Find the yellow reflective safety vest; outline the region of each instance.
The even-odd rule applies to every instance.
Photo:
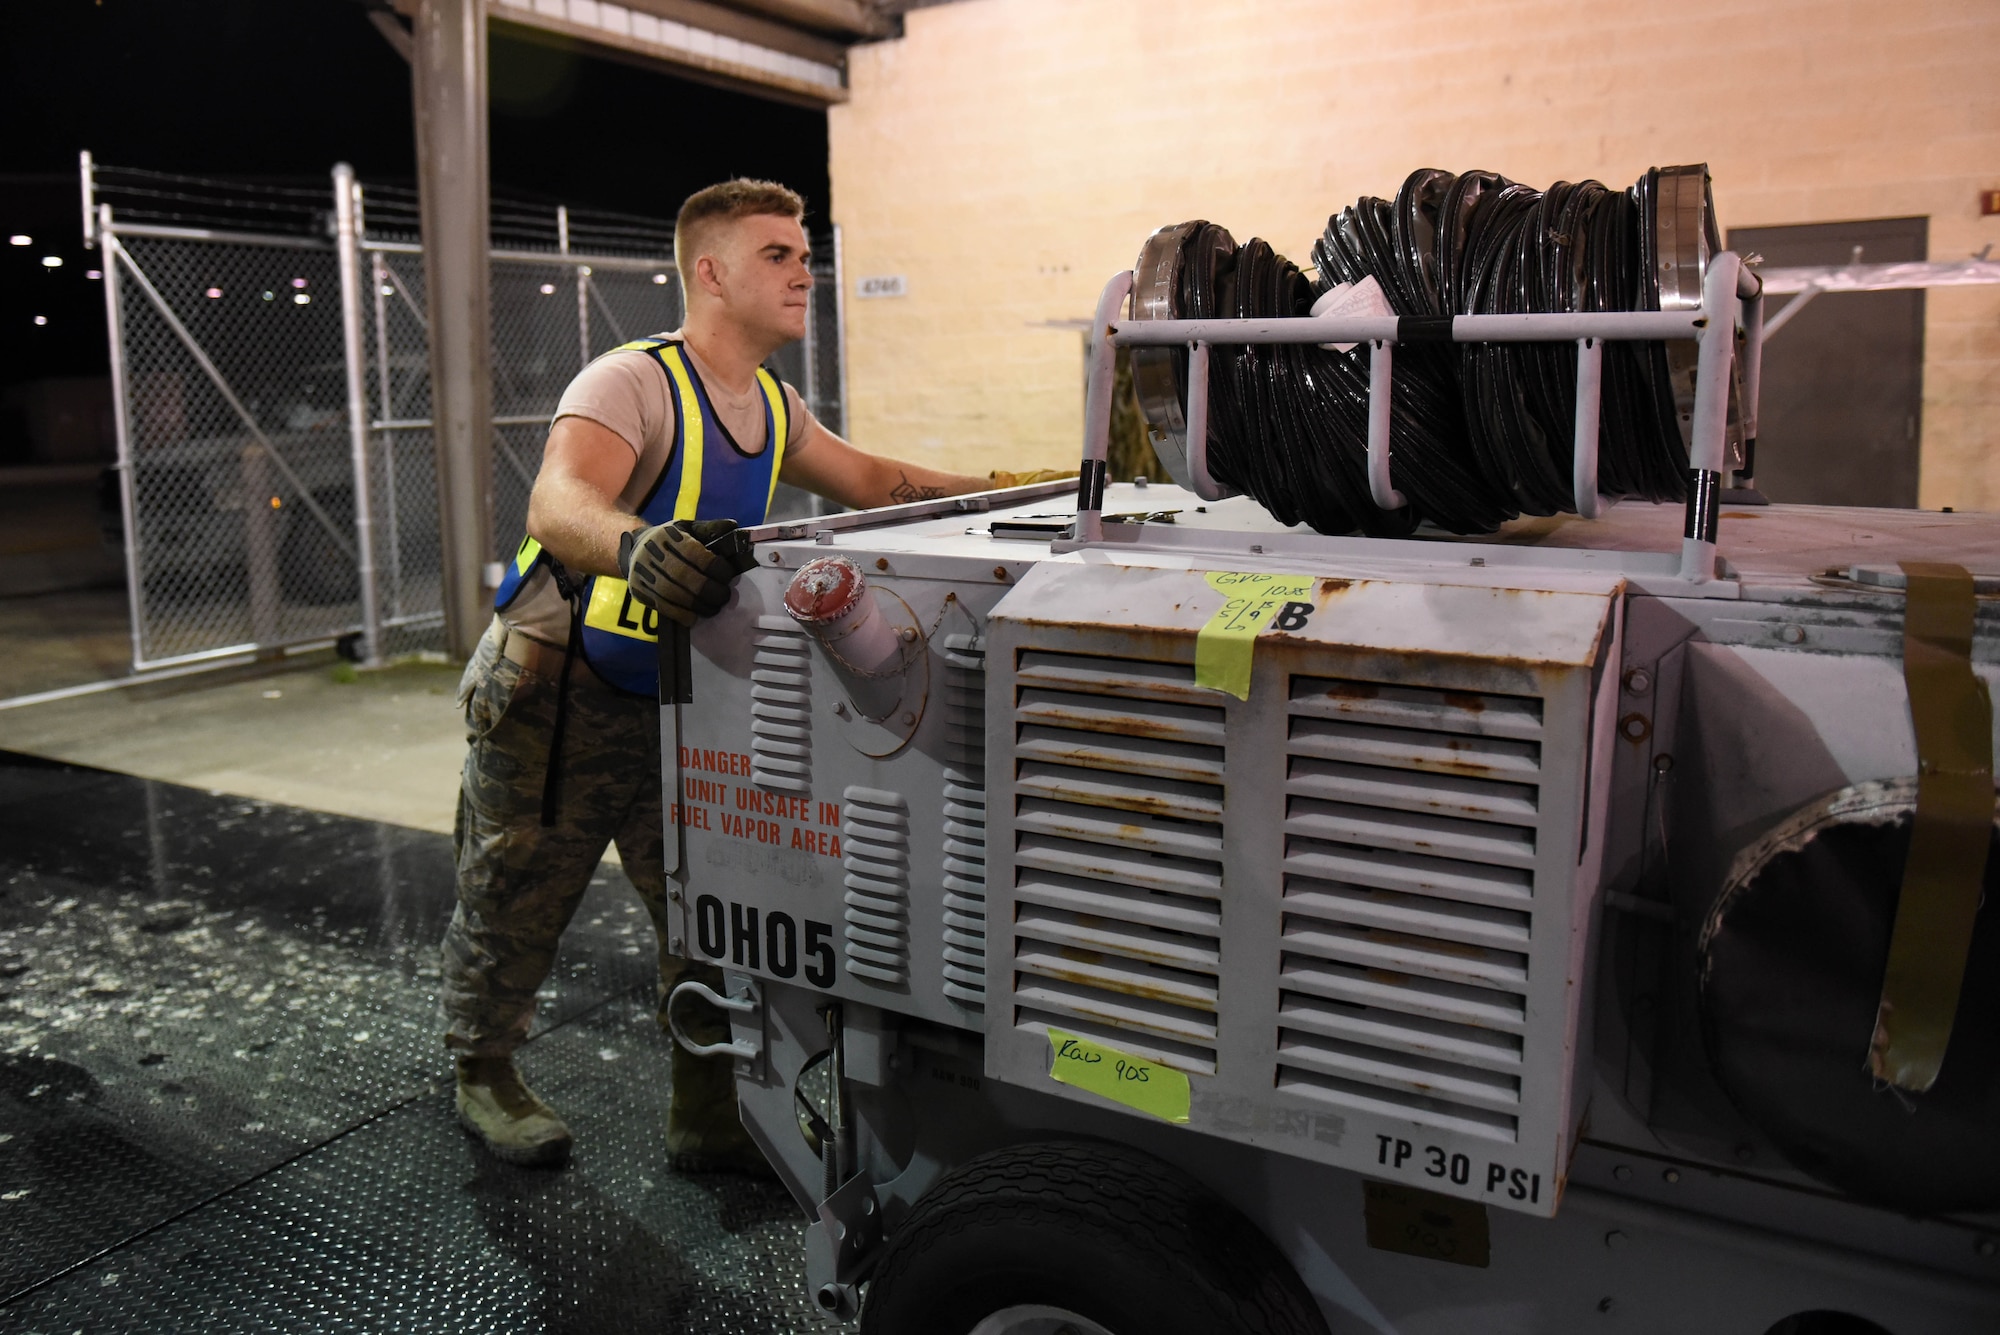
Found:
[[[762,366],[754,373],[764,401],[767,447],[755,456],[742,451],[718,418],[701,380],[680,341],[650,337],[625,344],[618,351],[642,351],[657,360],[666,373],[676,409],[676,426],[666,465],[637,509],[649,526],[676,520],[732,519],[745,528],[764,523],[780,472],[789,428],[786,396],[778,379]],[[636,602],[623,578],[591,575],[572,598],[572,614],[582,606],[581,634],[573,627],[571,640],[595,673],[615,687],[631,694],[653,696],[658,690],[658,613]],[[495,597],[495,609],[504,610],[518,597],[536,567],[556,564],[532,537],[527,537],[506,569]]]

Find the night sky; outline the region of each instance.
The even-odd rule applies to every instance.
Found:
[[[0,245],[0,386],[48,376],[101,374],[106,367],[101,286],[85,276],[99,258],[82,247],[76,159],[83,148],[110,164],[211,176],[252,176],[325,189],[334,162],[350,161],[364,182],[415,184],[414,142],[408,68],[370,23],[360,0],[0,0],[0,237],[30,236],[31,246]],[[823,222],[828,195],[824,114],[733,93],[512,35],[495,26],[490,53],[492,181],[496,194],[670,219],[686,193],[739,173],[783,180],[807,196],[811,222]]]

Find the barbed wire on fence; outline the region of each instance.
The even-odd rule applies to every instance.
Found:
[[[330,238],[334,209],[327,185],[302,178],[214,177],[92,162],[90,186],[95,202],[112,204],[115,216],[131,222]],[[504,190],[493,194],[489,206],[491,244],[495,247],[560,252],[559,213],[566,214],[571,252],[652,257],[672,256],[673,220],[591,207],[576,208]],[[387,240],[416,241],[422,231],[419,193],[411,183],[371,182],[364,192],[363,222],[369,236]]]

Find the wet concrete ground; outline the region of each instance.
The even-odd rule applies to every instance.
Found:
[[[651,929],[621,873],[606,867],[570,930],[522,1068],[579,1133],[575,1163],[552,1175],[492,1163],[455,1126],[435,1012],[435,951],[450,905],[450,841],[436,834],[0,752],[0,1330],[815,1331],[827,1329],[803,1293],[800,1216],[780,1187],[736,1177],[680,1177],[667,1170],[663,1141],[669,1050],[651,1019]]]

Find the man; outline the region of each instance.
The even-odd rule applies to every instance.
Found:
[[[571,1132],[523,1083],[513,1063],[559,940],[609,842],[654,920],[660,943],[660,998],[695,966],[668,954],[655,638],[634,634],[628,598],[685,626],[722,608],[737,569],[705,547],[735,525],[761,524],[776,479],[857,508],[970,492],[1013,481],[948,474],[863,453],[829,431],[761,365],[778,348],[805,335],[811,277],[799,195],[771,182],[732,180],[691,195],[676,218],[675,251],[687,311],[682,329],[611,352],[587,366],[562,395],[527,510],[527,538],[501,585],[496,617],[460,686],[470,739],[456,826],[458,904],[443,946],[442,1006],[457,1063],[459,1120],[502,1160],[556,1166],[568,1158]],[[699,1059],[674,1051],[668,1151],[684,1172],[761,1164],[736,1115],[732,1071],[726,1058]]]

